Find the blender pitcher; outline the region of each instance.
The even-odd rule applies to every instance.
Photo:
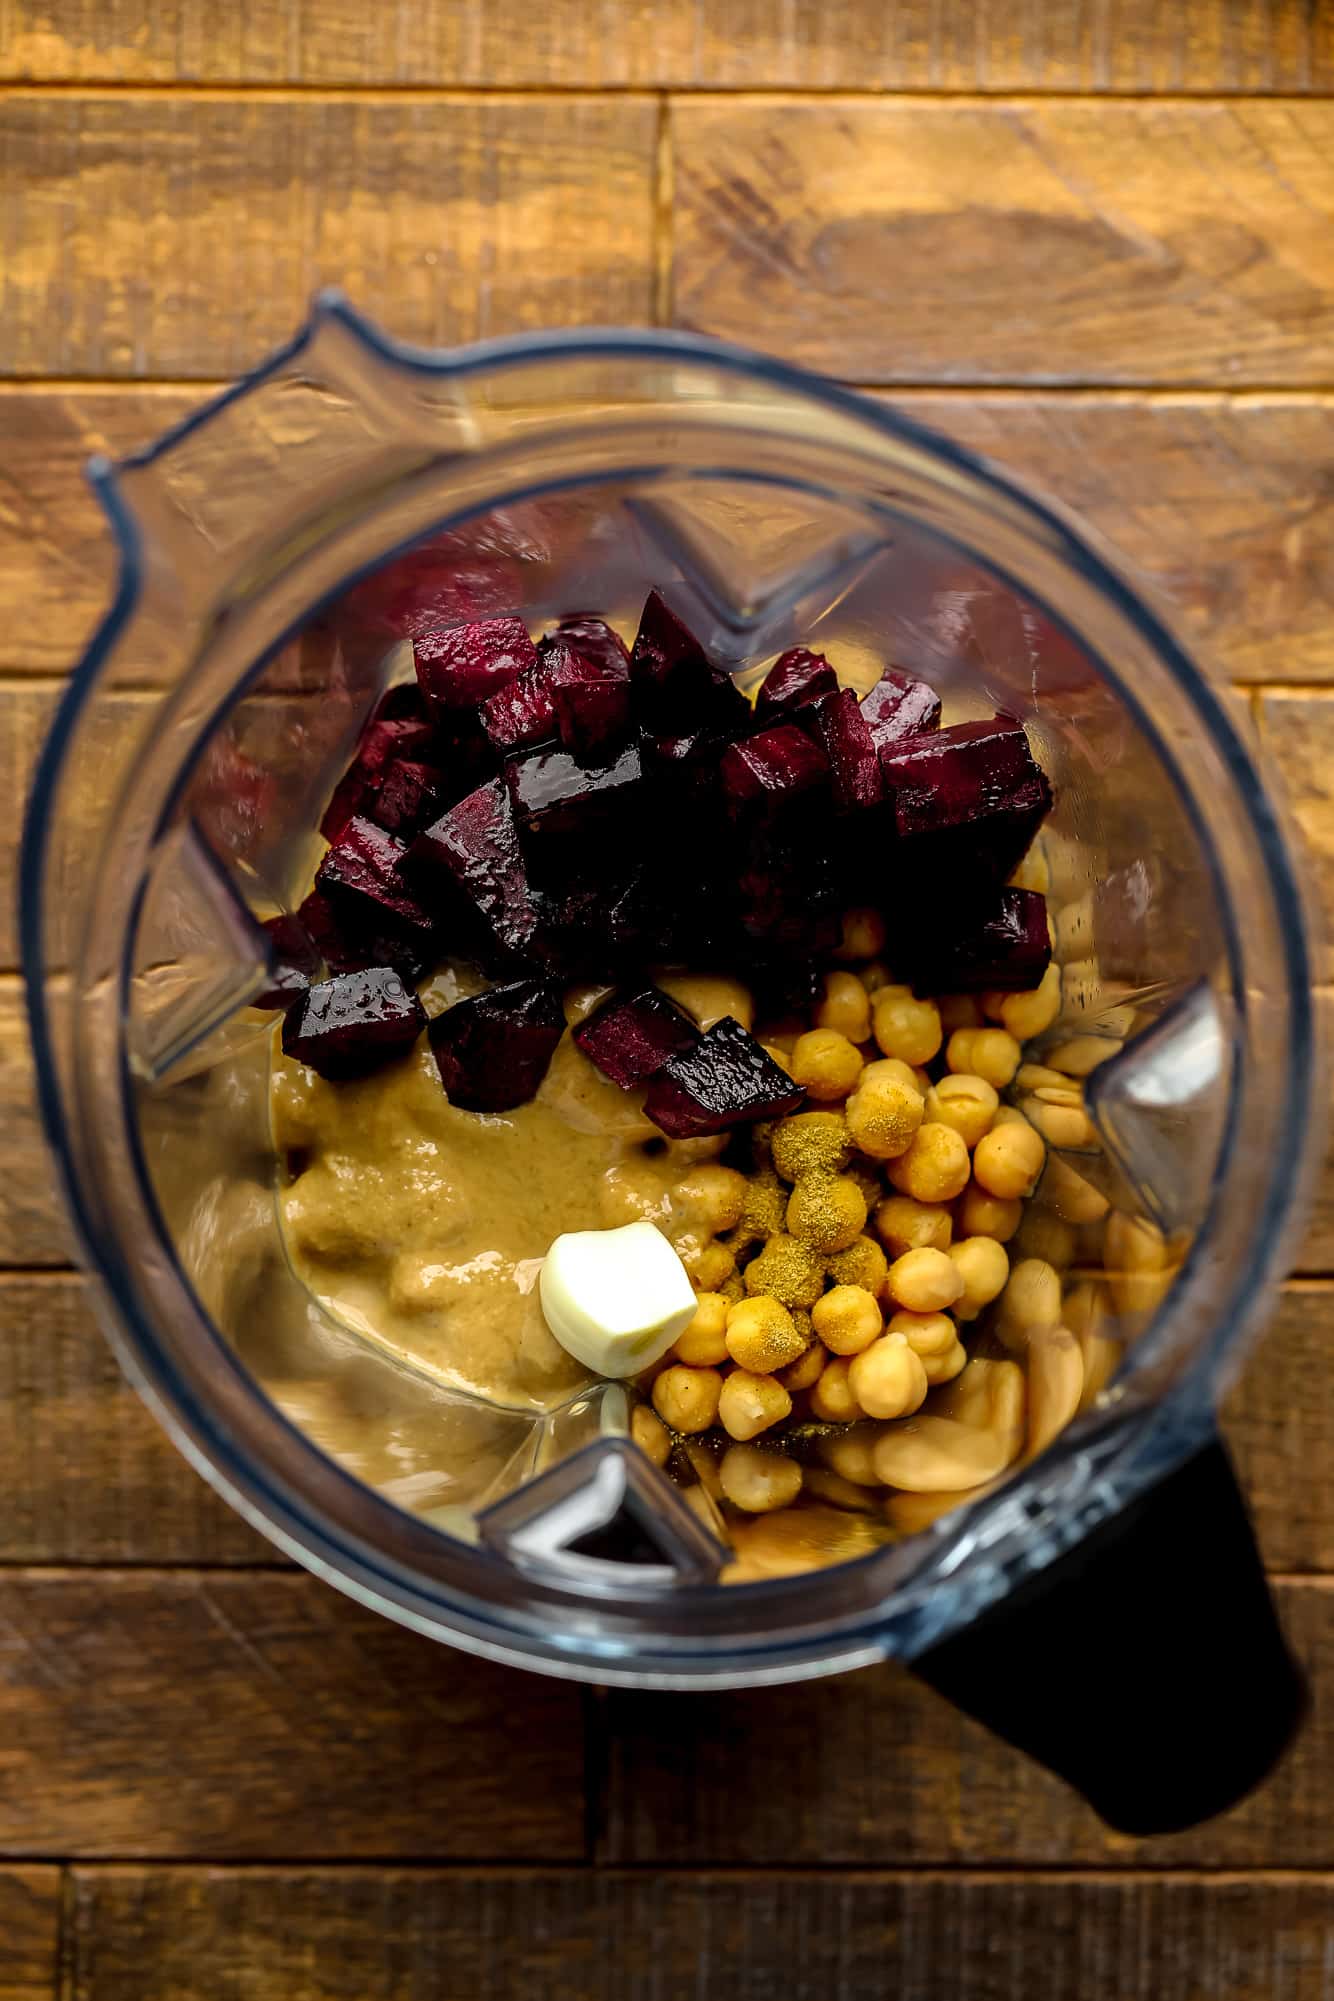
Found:
[[[1291,1734],[1302,1702],[1216,1424],[1216,1407],[1284,1269],[1313,1152],[1318,1091],[1307,924],[1275,805],[1216,692],[1132,592],[1063,520],[963,452],[881,406],[772,361],[692,337],[620,331],[516,338],[442,354],[397,347],[332,296],[288,348],[140,456],[91,469],[121,556],[115,601],[61,702],[31,795],[22,863],[22,935],[42,1112],[102,1319],[125,1371],[192,1464],[279,1547],[347,1592],[428,1634],[495,1659],[596,1681],[695,1689],[813,1676],[895,1657],[1067,1779],[1115,1826],[1137,1834],[1180,1828],[1232,1802],[1264,1774]],[[720,1583],[728,1552],[630,1439],[625,1385],[600,1383],[551,1410],[500,1409],[443,1387],[325,1311],[293,1274],[279,1235],[267,1097],[273,1018],[250,1006],[270,977],[265,917],[295,909],[311,883],[319,812],[376,702],[411,671],[412,636],[444,622],[515,613],[531,626],[573,610],[630,620],[654,587],[740,679],[793,642],[833,648],[846,675],[891,662],[935,684],[955,717],[1006,711],[1024,720],[1057,794],[1041,843],[1062,984],[1061,1017],[1044,1040],[1091,1038],[1087,1106],[1097,1143],[1075,1158],[1054,1145],[1042,1190],[1059,1217],[1079,1188],[1153,1224],[1172,1259],[1111,1289],[1106,1380],[1060,1435],[914,1533],[872,1537],[805,1573]],[[1064,1666],[1058,1683],[1030,1672],[1045,1649]]]

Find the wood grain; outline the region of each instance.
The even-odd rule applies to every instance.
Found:
[[[4,1137],[4,1173],[0,1177],[0,1265],[56,1266],[67,1264],[71,1253],[70,1237],[60,1213],[51,1166],[36,1110],[32,1064],[19,985],[13,977],[0,977],[0,1130]],[[0,887],[6,881],[0,870]]]
[[[69,2001],[410,2001],[659,2001],[668,1996],[728,1997],[728,2001],[867,2001],[889,1995],[920,2001],[947,1994],[976,2001],[1267,2001],[1331,2001],[1327,1939],[1334,1916],[1334,1881],[1325,1876],[1270,1879],[893,1876],[509,1873],[146,1871],[78,1868],[73,1874]]]
[[[816,1689],[801,1686],[677,1698],[608,1692],[608,1781],[601,1861],[642,1865],[795,1864],[898,1866],[908,1863],[1027,1866],[1078,1864],[1235,1867],[1324,1866],[1329,1854],[1328,1785],[1334,1743],[1334,1586],[1287,1583],[1278,1592],[1286,1629],[1315,1691],[1314,1709],[1288,1759],[1255,1796],[1228,1815],[1180,1836],[1138,1842],[1110,1833],[1062,1783],[1001,1745],[897,1667],[871,1668]]]
[[[253,1532],[184,1460],[124,1380],[91,1312],[84,1281],[70,1274],[0,1276],[0,1561],[11,1563],[277,1563],[279,1552]]]
[[[761,344],[814,367],[862,382],[1079,384],[1328,385],[1334,378],[1334,271],[1329,254],[1334,202],[1334,102],[904,102],[675,101],[672,116],[676,190],[672,266],[676,324]]]
[[[1021,13],[964,0],[803,0],[778,8],[768,0],[639,0],[634,9],[607,8],[596,0],[556,0],[538,15],[512,0],[417,0],[410,13],[345,0],[253,0],[242,10],[222,0],[162,0],[146,12],[132,0],[8,0],[9,32],[0,36],[0,75],[39,80],[201,82],[354,85],[422,84],[513,85],[1015,90],[1316,90],[1334,84],[1330,21],[1322,8],[1293,0],[1186,0],[1167,8],[1146,0],[1112,0],[1095,8],[1071,7],[1066,0],[1030,0]]]
[[[317,286],[335,281],[402,338],[442,345],[521,328],[647,319],[652,305],[652,196],[657,111],[650,101],[577,98],[413,102],[75,95],[0,99],[0,222],[6,241],[0,374],[219,377],[243,372],[297,327]]]
[[[276,1562],[278,1552],[247,1529],[180,1457],[121,1377],[86,1301],[85,1283],[74,1274],[0,1275],[0,1562],[36,1564],[84,1563],[185,1564]],[[1334,1460],[1334,1408],[1317,1390],[1328,1375],[1334,1350],[1334,1286],[1293,1286],[1286,1291],[1262,1344],[1228,1403],[1226,1426],[1269,1566],[1278,1571],[1334,1571],[1334,1485],[1322,1473]]]
[[[1261,742],[1277,771],[1303,842],[1309,885],[1318,904],[1324,934],[1316,949],[1325,980],[1334,980],[1334,697],[1267,689],[1259,700]]]
[[[1326,470],[1334,461],[1334,398],[1311,396],[977,394],[962,396],[923,392],[894,398],[905,412],[1002,464],[1075,512],[1110,543],[1125,568],[1167,599],[1195,640],[1224,671],[1240,681],[1334,682],[1334,490]],[[90,453],[122,454],[149,441],[198,405],[202,392],[177,387],[129,384],[107,389],[0,388],[0,432],[7,444],[0,475],[0,601],[21,609],[0,634],[0,668],[19,673],[64,673],[107,604],[112,576],[111,540],[82,472]]]
[[[524,1676],[434,1645],[299,1573],[0,1572],[0,1853],[33,1857],[114,1855],[307,1858],[581,1858],[584,1851],[584,1752],[579,1691],[566,1683]]]
[[[54,1868],[0,1869],[0,2001],[54,2001],[58,1990],[58,1952],[60,1928],[60,1875]]]

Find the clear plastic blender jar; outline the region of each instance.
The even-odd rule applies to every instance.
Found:
[[[1179,1826],[1231,1802],[1264,1772],[1290,1734],[1301,1700],[1216,1427],[1216,1407],[1282,1273],[1316,1139],[1318,1089],[1306,919],[1275,805],[1218,694],[1134,594],[1062,519],[962,452],[881,406],[754,355],[685,337],[617,332],[522,338],[439,355],[394,347],[337,299],[323,300],[291,347],[141,456],[93,471],[121,552],[116,601],[63,698],[32,792],[23,857],[23,942],[43,1114],[105,1326],[126,1371],[187,1457],[259,1530],[340,1588],[426,1633],[492,1658],[595,1681],[694,1688],[813,1676],[895,1656],[1076,1784],[1112,1823],[1138,1833]],[[294,1275],[279,1237],[267,1099],[272,1020],[248,1006],[267,979],[263,915],[296,907],[310,882],[320,810],[367,717],[426,624],[516,612],[532,626],[574,609],[629,619],[654,586],[738,675],[800,641],[929,679],[958,715],[1007,710],[1025,721],[1058,794],[1043,842],[1064,998],[1052,1035],[1116,1043],[1088,1082],[1094,1153],[1048,1169],[1093,1187],[1179,1247],[1169,1281],[1116,1307],[1116,1371],[1056,1441],[926,1528],[802,1574],[720,1585],[725,1553],[629,1439],[625,1389],[599,1384],[552,1410],[487,1409],[430,1381],[325,1312]],[[1030,1668],[1047,1648],[1073,1669],[1055,1691]]]

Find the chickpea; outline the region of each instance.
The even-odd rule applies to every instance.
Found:
[[[1046,855],[1036,847],[1031,849],[1014,871],[1009,879],[1009,886],[1032,890],[1045,895],[1051,891],[1051,874]]]
[[[719,1466],[724,1497],[734,1506],[748,1513],[768,1513],[790,1505],[801,1490],[803,1479],[801,1466],[788,1457],[747,1444],[731,1445]]]
[[[943,1038],[941,1019],[934,1002],[915,998],[889,989],[882,989],[873,1001],[873,1032],[877,1044],[886,1057],[897,1058],[914,1066],[926,1064],[940,1051]]]
[[[1007,1200],[1025,1197],[1032,1189],[1042,1169],[1046,1154],[1043,1140],[1030,1127],[1007,1122],[986,1134],[977,1144],[973,1161],[973,1177],[990,1194]]]
[[[874,1226],[887,1250],[896,1257],[917,1248],[947,1249],[952,1237],[952,1217],[944,1205],[919,1202],[908,1196],[895,1195],[881,1202],[875,1211]]]
[[[859,976],[868,993],[873,996],[887,987],[893,984],[890,969],[883,961],[876,960],[862,968]]]
[[[846,1166],[851,1147],[848,1125],[842,1112],[821,1110],[798,1113],[776,1122],[771,1137],[772,1156],[777,1172],[793,1183],[802,1175],[814,1171],[837,1173]]]
[[[792,1051],[791,1076],[815,1101],[824,1102],[846,1098],[856,1086],[863,1068],[863,1058],[853,1043],[844,1035],[832,1029],[818,1028],[799,1036]]]
[[[983,1009],[978,996],[972,994],[940,995],[937,1002],[944,1034],[948,1037],[958,1030],[983,1026]]]
[[[746,1267],[742,1275],[747,1293],[753,1296],[768,1295],[790,1308],[811,1308],[824,1290],[824,1270],[820,1260],[807,1244],[792,1236],[779,1231],[770,1237],[764,1248]]]
[[[1077,1096],[1067,1093],[1058,1094],[1046,1088],[1025,1100],[1023,1109],[1030,1122],[1051,1146],[1073,1151],[1089,1151],[1097,1147],[1097,1135],[1094,1127]]]
[[[673,1351],[675,1359],[686,1366],[717,1367],[729,1358],[725,1337],[729,1308],[727,1299],[719,1292],[703,1292],[698,1295],[694,1318],[677,1338]]]
[[[1061,1007],[1061,975],[1059,966],[1053,962],[1048,967],[1037,987],[1028,992],[1006,995],[1000,1010],[1001,1025],[1017,1040],[1022,1043],[1044,1033],[1056,1019]]]
[[[1009,1259],[1002,1245],[987,1235],[968,1237],[951,1246],[949,1254],[961,1280],[961,1291],[955,1306],[956,1317],[961,1321],[972,1320],[1003,1291],[1009,1275]]]
[[[727,1354],[743,1369],[759,1375],[766,1375],[795,1361],[808,1345],[807,1338],[797,1328],[790,1312],[776,1298],[752,1297],[733,1305],[727,1312],[725,1340]]]
[[[630,1432],[633,1441],[658,1468],[665,1467],[671,1452],[671,1436],[660,1419],[648,1406],[638,1405],[631,1411]]]
[[[836,1473],[821,1467],[806,1468],[802,1490],[813,1497],[834,1507],[861,1514],[873,1513],[876,1505],[866,1491]]]
[[[726,1545],[729,1540],[717,1501],[701,1483],[682,1490],[682,1499],[706,1530],[719,1542]]]
[[[930,1085],[930,1080],[925,1071],[896,1058],[880,1058],[866,1065],[863,1075],[863,1082],[870,1080],[895,1080],[914,1088],[924,1100]]]
[[[970,1152],[991,1128],[999,1105],[998,1093],[983,1078],[965,1073],[953,1073],[943,1078],[931,1088],[926,1099],[925,1116],[927,1120],[945,1124],[957,1132]]]
[[[723,1379],[716,1369],[672,1365],[663,1370],[652,1384],[652,1403],[658,1415],[671,1430],[687,1435],[707,1430],[717,1419]]]
[[[876,1488],[882,1484],[873,1467],[873,1451],[880,1432],[878,1426],[865,1424],[843,1433],[822,1439],[817,1448],[826,1466],[840,1478],[861,1489]]]
[[[739,1271],[734,1270],[718,1289],[718,1293],[730,1305],[736,1303],[746,1296],[744,1281]]]
[[[982,1019],[976,1025],[982,1026],[989,1022],[998,1025],[1003,1025],[1001,1011],[1008,996],[1006,991],[999,990],[990,990],[982,993],[979,998]]]
[[[1058,1325],[1061,1317],[1062,1291],[1059,1274],[1044,1259],[1023,1259],[1013,1267],[1001,1297],[996,1323],[996,1333],[1010,1352],[1022,1352],[1034,1331]]]
[[[862,1189],[851,1175],[834,1175],[811,1173],[802,1176],[794,1186],[788,1205],[786,1219],[789,1233],[820,1253],[831,1254],[847,1248],[863,1232],[867,1218],[867,1204]]]
[[[874,1297],[882,1288],[888,1269],[888,1261],[883,1250],[873,1238],[863,1235],[845,1250],[836,1254],[827,1261],[827,1269],[836,1286],[851,1286],[863,1289]]]
[[[834,956],[841,960],[873,960],[883,951],[886,940],[886,926],[880,912],[870,907],[854,907],[843,914],[841,940]]]
[[[1003,1028],[983,1028],[974,1031],[971,1046],[971,1062],[962,1065],[948,1064],[951,1070],[961,1070],[978,1076],[998,1090],[1005,1088],[1012,1080],[1019,1066],[1021,1055],[1019,1042]]]
[[[1043,1180],[1043,1201],[1066,1220],[1078,1226],[1097,1222],[1107,1214],[1110,1204],[1103,1193],[1062,1159],[1055,1157],[1049,1161]]]
[[[812,1387],[827,1364],[828,1352],[818,1340],[812,1340],[802,1355],[794,1362],[777,1372],[778,1379],[785,1389],[794,1395]]]
[[[993,1195],[974,1180],[968,1185],[958,1203],[957,1220],[960,1228],[967,1236],[986,1236],[1003,1243],[1011,1238],[1020,1225],[1024,1209],[1023,1202],[1017,1198],[1005,1199]]]
[[[1149,1219],[1114,1210],[1107,1215],[1104,1239],[1103,1260],[1111,1302],[1117,1312],[1127,1315],[1150,1312],[1164,1299],[1175,1273],[1169,1267],[1173,1253],[1162,1233]]]
[[[969,1152],[962,1138],[951,1128],[936,1122],[925,1122],[919,1129],[905,1154],[887,1164],[887,1177],[897,1190],[923,1203],[944,1203],[961,1193],[969,1178]],[[990,1135],[980,1145],[987,1145]]]
[[[849,1381],[849,1357],[835,1357],[827,1365],[810,1391],[810,1408],[815,1417],[828,1422],[848,1422],[865,1415],[852,1390]]]
[[[1044,1260],[1058,1269],[1065,1269],[1074,1262],[1076,1250],[1076,1232],[1073,1226],[1051,1212],[1034,1206],[1028,1206],[1016,1238],[1016,1248],[1027,1258]]]
[[[678,1245],[678,1250],[694,1285],[700,1291],[717,1291],[737,1269],[734,1253],[724,1244],[714,1242],[698,1248],[689,1248],[683,1243]]]
[[[1071,1080],[1058,1071],[1036,1062],[1025,1062],[1020,1065],[1014,1080],[1018,1088],[1025,1091],[1034,1092],[1046,1088],[1054,1088],[1064,1092],[1074,1091],[1074,1102],[1079,1102],[1078,1087],[1073,1085]]]
[[[875,1160],[888,1160],[905,1154],[923,1120],[924,1100],[909,1075],[884,1075],[885,1065],[872,1063],[863,1070],[860,1082],[846,1103],[848,1133],[860,1151]]]
[[[694,1474],[697,1482],[715,1503],[722,1499],[721,1484],[718,1475],[718,1453],[712,1443],[699,1439],[685,1439],[683,1449],[683,1455]]]
[[[717,1415],[728,1435],[736,1440],[747,1441],[786,1418],[792,1410],[792,1400],[787,1390],[770,1374],[756,1374],[738,1367],[723,1381]]]
[[[872,1294],[859,1285],[837,1285],[822,1297],[812,1310],[812,1321],[816,1335],[826,1348],[836,1355],[851,1356],[870,1346],[881,1334],[883,1322],[881,1310]]]
[[[902,1335],[923,1366],[928,1384],[933,1386],[950,1381],[962,1371],[967,1362],[967,1353],[958,1337],[955,1321],[944,1312],[922,1314],[900,1311],[893,1315],[885,1331],[891,1335]]]
[[[824,993],[814,1012],[815,1027],[837,1031],[854,1043],[864,1043],[870,1036],[871,1004],[865,988],[859,978],[850,971],[835,970],[824,974]]]
[[[894,1302],[908,1311],[926,1313],[941,1311],[954,1303],[964,1290],[964,1282],[952,1259],[945,1251],[929,1248],[920,1248],[907,1251],[891,1265],[886,1282],[886,1291]]]
[[[1049,1050],[1047,1056],[1050,1067],[1070,1078],[1082,1079],[1091,1074],[1094,1069],[1120,1051],[1123,1042],[1103,1035],[1077,1035]]]
[[[883,1420],[891,1420],[911,1415],[925,1400],[929,1385],[924,1365],[901,1332],[883,1336],[849,1362],[849,1384],[856,1399],[869,1416]]]
[[[696,1166],[676,1184],[672,1192],[674,1205],[691,1225],[707,1234],[716,1236],[736,1227],[741,1217],[747,1193],[747,1178],[738,1171],[715,1162],[706,1162]]]
[[[791,1049],[789,1044],[770,1041],[762,1041],[760,1046],[781,1071],[790,1076]]]

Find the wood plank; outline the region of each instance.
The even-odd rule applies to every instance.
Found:
[[[1334,102],[975,102],[767,101],[739,99],[674,101],[672,120],[676,198],[672,263],[675,324],[752,342],[858,382],[1328,385],[1334,378]]]
[[[10,0],[8,34],[0,39],[0,76],[46,80],[372,85],[417,84],[997,90],[1314,90],[1334,85],[1330,23],[1323,9],[1294,0],[1184,0],[1168,9],[1140,0],[1076,9],[1062,0],[1031,0],[1022,12],[973,6],[970,0],[906,0],[890,9],[879,0],[801,0],[778,9],[767,0],[640,0],[633,10],[608,9],[597,0],[556,0],[537,17],[511,0],[416,0],[410,15],[344,0],[255,0],[240,10],[221,0],[166,0],[146,12],[132,0]]]
[[[1228,1815],[1188,1833],[1148,1842],[1114,1835],[1062,1783],[1001,1744],[895,1665],[864,1670],[816,1689],[807,1685],[679,1697],[610,1690],[607,1700],[608,1781],[601,1860],[647,1866],[737,1864],[902,1866],[906,1864],[1194,1866],[1237,1868],[1324,1866],[1329,1854],[1328,1798],[1334,1729],[1334,1586],[1287,1583],[1278,1592],[1286,1629],[1314,1690],[1313,1710],[1293,1751],[1260,1792]],[[1152,1635],[1146,1635],[1146,1672],[1151,1672]],[[1078,1672],[1069,1662],[1052,1664],[1054,1671]]]
[[[14,1563],[233,1563],[277,1561],[277,1552],[250,1531],[185,1463],[123,1380],[88,1306],[84,1282],[74,1274],[0,1275],[0,1561]],[[1334,1287],[1288,1288],[1258,1353],[1230,1398],[1225,1423],[1270,1568],[1283,1571],[1334,1571],[1334,1487],[1320,1472],[1334,1461],[1334,1409],[1315,1389],[1328,1375],[1334,1343]]]
[[[1323,979],[1334,980],[1334,695],[1266,689],[1259,700],[1261,740],[1278,773],[1303,842],[1309,884],[1323,920],[1323,947],[1318,950]]]
[[[0,1265],[53,1266],[68,1264],[71,1252],[70,1237],[61,1216],[51,1166],[36,1107],[32,1064],[18,981],[0,977],[0,1130],[4,1135],[4,1174],[0,1178]],[[6,880],[0,868],[0,887]]]
[[[0,1869],[0,2001],[54,2001],[58,1991],[58,1953],[60,1937],[60,1873],[55,1868]]]
[[[304,1573],[0,1572],[0,1853],[30,1857],[405,1858],[581,1858],[584,1852],[584,1752],[579,1691],[569,1684],[518,1673],[447,1650],[345,1599]]]
[[[85,1282],[72,1274],[0,1275],[0,1561],[11,1563],[277,1563],[278,1551],[250,1529],[187,1463],[124,1380],[92,1314]]]
[[[1331,2001],[1327,1940],[1334,1917],[1334,1880],[1324,1875],[1288,1878],[884,1876],[523,1873],[308,1872],[79,1869],[73,1875],[69,2001],[366,2001],[658,2001],[667,1995],[726,1996],[738,2001],[864,2001],[890,1993],[914,2001],[955,1994],[976,2001],[1236,2001]]]
[[[315,287],[334,280],[402,337],[436,345],[537,326],[644,320],[651,315],[656,107],[648,100],[575,97],[421,102],[18,94],[0,101],[0,225],[6,244],[0,374],[218,377],[241,373],[298,326]]]

